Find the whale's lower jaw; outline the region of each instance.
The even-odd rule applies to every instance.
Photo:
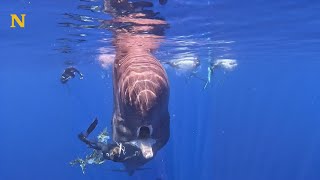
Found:
[[[150,159],[154,157],[154,154],[152,146],[157,142],[153,139],[149,138],[147,139],[141,139],[130,141],[130,145],[131,143],[132,145],[137,147],[141,150],[142,154],[145,159]]]
[[[152,125],[143,125],[145,126],[140,126],[137,130],[137,134],[136,132],[137,137],[144,138],[152,137],[151,136],[153,132],[153,128]]]

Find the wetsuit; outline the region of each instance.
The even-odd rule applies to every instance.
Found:
[[[83,77],[82,73],[80,71],[73,67],[70,67],[66,68],[61,76],[61,80],[60,78],[61,83],[65,84],[66,82],[72,78],[74,78],[76,73],[80,76],[80,79],[84,78]]]

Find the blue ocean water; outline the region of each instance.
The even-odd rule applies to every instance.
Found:
[[[114,170],[123,168],[121,164],[107,162],[103,165],[89,166],[86,170],[86,174],[82,174],[80,167],[72,167],[68,163],[75,158],[84,156],[90,151],[76,136],[97,116],[100,120],[99,129],[106,127],[110,130],[113,103],[112,90],[112,69],[101,64],[101,58],[113,56],[114,50],[112,43],[112,33],[104,26],[103,21],[112,18],[102,10],[105,3],[101,0],[13,1],[6,0],[1,2],[0,13],[0,117],[1,121],[0,132],[1,141],[0,152],[0,180],[34,179],[60,180],[69,179],[146,179],[177,180],[181,179],[228,180],[320,180],[320,114],[319,110],[320,100],[319,61],[320,49],[320,2],[313,0],[282,1],[270,0],[241,1],[229,0],[171,0],[163,7],[156,0],[154,9],[171,25],[165,32],[165,39],[155,54],[158,59],[165,61],[183,57],[196,57],[202,62],[197,75],[206,78],[209,62],[218,58],[236,59],[239,65],[232,71],[217,70],[212,78],[209,87],[203,90],[203,82],[195,78],[189,78],[170,67],[166,67],[170,84],[170,95],[171,135],[168,143],[153,160],[144,166],[145,170],[138,171],[132,176]],[[83,80],[73,79],[64,86],[59,81],[61,73],[71,64],[75,66],[86,76]],[[26,25],[24,29],[10,29],[12,13],[19,14],[26,13]]]

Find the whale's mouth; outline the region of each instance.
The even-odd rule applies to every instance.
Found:
[[[143,126],[139,128],[138,127],[137,134],[138,139],[146,139],[151,137],[152,131],[152,127],[151,125],[149,126]]]
[[[151,125],[149,126],[142,126],[138,128],[137,133],[137,139],[130,142],[133,145],[139,148],[141,151],[144,158],[149,159],[153,157],[154,155],[153,151],[152,146],[156,141],[155,140],[151,138],[152,130],[153,130]]]
[[[147,126],[142,126],[138,128],[137,133],[137,138],[140,139],[146,139],[150,138],[153,130],[151,125]]]

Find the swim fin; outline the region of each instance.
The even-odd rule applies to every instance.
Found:
[[[87,136],[95,129],[98,123],[98,119],[96,117],[95,120],[91,123],[86,132]]]
[[[87,132],[83,132],[78,135],[78,138],[86,144],[90,146],[90,147],[94,147],[95,143],[94,143],[87,139],[87,138],[91,132],[95,129],[98,123],[98,119],[96,117],[95,119],[90,125],[86,131]]]

